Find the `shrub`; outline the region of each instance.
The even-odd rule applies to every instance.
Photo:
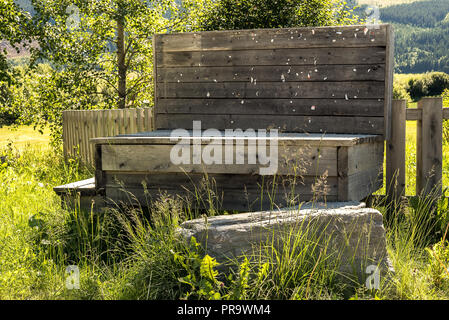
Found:
[[[201,20],[200,27],[205,30],[226,30],[241,29],[274,28],[304,26],[318,26],[348,24],[356,20],[351,14],[352,12],[343,1],[337,0],[219,0],[211,5]]]
[[[414,102],[415,101],[419,101],[422,97],[431,96],[438,96],[442,94],[444,90],[449,88],[449,75],[445,73],[441,72],[436,72],[432,73],[428,73],[418,78],[412,78],[409,80],[407,90]]]

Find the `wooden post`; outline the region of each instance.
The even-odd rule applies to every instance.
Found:
[[[416,194],[431,195],[441,195],[442,191],[442,124],[443,120],[442,97],[438,98],[425,98],[418,102],[418,108],[422,110],[422,119],[417,121],[417,154],[416,177]]]
[[[392,104],[391,131],[391,138],[386,142],[387,146],[386,151],[386,190],[389,202],[393,200],[396,204],[400,200],[401,196],[405,195],[405,155],[406,133],[406,114],[407,100],[394,100]]]

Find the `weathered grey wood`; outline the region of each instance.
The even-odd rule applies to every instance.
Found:
[[[348,167],[347,172],[348,176],[358,173],[358,172],[370,170],[374,168],[381,170],[383,169],[384,157],[384,141],[380,142],[375,142],[368,144],[364,144],[355,146],[348,149]]]
[[[360,65],[383,64],[386,62],[385,51],[385,47],[376,47],[358,48],[331,48],[275,49],[256,50],[252,49],[239,51],[195,51],[173,52],[166,52],[157,55],[157,64],[159,68],[174,67],[204,67],[247,66],[251,67],[260,66],[285,66],[302,65],[319,67],[322,65]]]
[[[380,25],[379,29],[375,28],[369,29],[365,26],[350,26],[328,27],[273,29],[238,30],[191,33],[179,33],[159,35],[155,35],[155,44],[158,51],[162,52],[196,50],[241,50],[251,48],[263,49],[268,48],[274,48],[345,47],[358,47],[378,45],[383,47],[387,42],[387,25]]]
[[[102,146],[100,145],[95,145],[95,189],[98,195],[104,195],[105,193],[105,188],[106,182],[105,177],[105,173],[102,168]]]
[[[375,191],[382,187],[383,179],[383,170],[382,166],[378,167],[373,167],[373,168],[355,173],[347,177],[348,199],[347,197],[346,201],[361,201],[359,199],[364,199]]]
[[[371,143],[383,141],[383,137],[378,135],[348,134],[343,134],[291,133],[279,133],[277,137],[268,135],[264,138],[259,137],[255,138],[247,137],[243,135],[237,136],[235,132],[233,136],[225,136],[225,132],[221,131],[222,137],[214,137],[207,135],[202,130],[201,136],[205,139],[201,139],[202,143],[209,143],[206,138],[221,139],[224,141],[230,140],[234,141],[238,138],[243,139],[267,139],[269,144],[271,140],[276,139],[279,146],[287,145],[294,146],[338,147],[339,146],[351,146],[366,143]],[[104,144],[108,145],[117,144],[141,145],[150,144],[171,144],[178,139],[172,141],[171,130],[158,130],[154,131],[132,134],[128,134],[121,136],[97,138],[91,139],[91,142],[99,145]],[[191,141],[194,139],[192,130],[187,130],[188,136],[182,138]],[[179,138],[179,135],[176,134],[172,137]]]
[[[107,173],[107,180],[106,197],[118,201],[136,204],[134,198],[143,206],[152,201],[170,196],[183,200],[190,199],[195,207],[207,208],[209,204],[205,193],[211,194],[219,209],[224,208],[228,210],[243,210],[264,209],[273,207],[298,204],[298,201],[307,201],[312,200],[314,195],[311,187],[316,180],[311,177],[305,177],[301,180],[293,177],[271,177],[262,178],[261,176],[251,175],[208,174],[209,185],[205,186],[204,174],[151,174],[153,175],[135,173],[133,174]],[[336,201],[336,177],[328,177],[329,188],[327,201]]]
[[[257,117],[250,115],[222,115],[218,116],[212,115],[168,114],[157,114],[158,129],[174,129],[173,124],[178,128],[193,129],[193,121],[201,121],[204,128],[214,128],[219,130],[243,128],[266,129],[278,129],[279,131],[290,132],[315,133],[315,132],[330,133],[354,133],[375,134],[382,135],[384,122],[382,117],[358,117],[318,116],[314,117],[310,116],[261,115]]]
[[[63,129],[63,134],[62,132],[63,140],[63,153],[65,157],[66,159],[68,155],[68,143],[69,139],[68,134],[69,131],[68,126],[68,119],[67,112],[63,111],[62,113]]]
[[[424,193],[426,195],[432,194],[437,195],[441,195],[442,191],[442,120],[443,116],[442,103],[442,98],[424,98],[418,102],[418,108],[422,110],[422,119],[417,122],[417,161],[416,170],[417,174],[416,181],[416,194]]]
[[[249,83],[238,83],[234,82],[224,83],[203,83],[200,85],[193,83],[160,83],[157,88],[159,99],[168,98],[202,98],[206,100],[209,98],[225,98],[256,99],[269,98],[304,99],[308,98],[323,99],[384,99],[384,83],[372,81],[356,82],[324,82],[320,84],[309,82],[280,82],[263,82],[253,86]]]
[[[319,116],[323,115],[336,116],[364,116],[383,117],[384,113],[384,104],[383,99],[345,99],[246,99],[242,105],[242,99],[181,99],[160,99],[157,112],[161,114],[204,114],[217,115],[228,114],[239,115],[252,114],[275,115],[279,114],[286,115],[302,115]]]
[[[203,67],[184,67],[158,68],[157,77],[158,82],[192,82],[196,83],[209,82],[213,83],[220,82],[250,82],[251,84],[263,82],[278,82],[284,80],[285,82],[298,81],[305,81],[309,82],[314,81],[322,82],[329,81],[341,82],[348,81],[385,81],[385,64],[357,65],[314,65],[308,66],[286,65],[264,66],[229,66],[221,67],[217,66]]]
[[[200,164],[193,164],[193,147],[189,145],[188,149],[190,154],[189,160],[189,164],[174,164],[171,160],[171,152],[174,145],[102,145],[102,170],[109,171],[129,171],[164,172],[209,173],[250,174],[259,174],[259,169],[267,167],[269,165],[262,165],[258,163],[250,164],[249,161],[251,149],[248,146],[248,142],[240,149],[233,145],[232,156],[233,163],[226,164],[225,155],[229,158],[229,153],[225,149],[221,157],[221,163],[217,164],[205,164],[202,160]],[[337,156],[335,147],[311,148],[313,147],[302,145],[304,146],[295,146],[279,147],[277,153],[278,169],[276,174],[283,175],[292,175],[296,173],[305,175],[322,174],[326,171],[332,176],[337,176],[336,165]],[[243,164],[236,165],[237,153],[243,157]],[[252,159],[256,160],[257,156],[255,153]],[[224,144],[219,143],[218,146],[224,146]],[[268,145],[266,150],[271,150]]]
[[[387,194],[391,200],[395,200],[397,202],[401,197],[405,195],[405,184],[406,180],[405,173],[405,155],[406,133],[406,114],[407,100],[393,100],[392,108],[391,129],[391,134],[390,138],[386,143],[387,146],[386,151],[386,182]]]
[[[65,192],[69,190],[82,190],[91,191],[95,186],[95,177],[75,182],[67,184],[54,187],[53,190],[57,193],[61,193]]]
[[[348,182],[348,167],[349,147],[344,147],[342,146],[337,148],[337,159],[338,181],[338,201],[347,201],[349,197]]]
[[[422,118],[422,109],[408,108],[406,110],[406,115],[407,121],[421,120]],[[443,108],[443,119],[449,119],[449,108]]]
[[[384,136],[386,140],[389,140],[391,135],[391,115],[392,109],[393,87],[394,59],[394,34],[392,25],[386,25],[386,39],[387,43],[386,48],[386,59],[385,82],[385,91],[384,126]]]

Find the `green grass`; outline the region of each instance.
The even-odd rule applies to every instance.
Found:
[[[432,243],[440,239],[447,224],[447,204],[441,202],[438,214],[432,216],[428,202],[412,201],[400,209],[403,218],[387,226],[388,248],[396,273],[392,275],[392,280],[376,292],[366,290],[363,283],[346,289],[336,281],[336,269],[326,264],[326,248],[319,254],[312,228],[296,237],[286,230],[285,238],[288,245],[278,248],[268,243],[243,262],[234,264],[235,270],[227,274],[217,271],[213,257],[207,257],[196,244],[186,244],[177,237],[176,226],[189,216],[176,201],[168,199],[154,204],[151,223],[140,210],[128,208],[113,208],[108,212],[86,212],[64,207],[52,190],[53,186],[83,179],[93,175],[75,161],[65,164],[62,155],[45,145],[26,144],[26,140],[35,138],[36,134],[25,127],[15,133],[22,139],[16,141],[19,147],[15,149],[15,143],[0,148],[0,155],[6,156],[6,162],[0,167],[0,299],[178,299],[182,298],[269,299],[449,299],[449,279],[439,265],[439,260],[448,263],[449,254],[439,247],[432,248]],[[80,272],[80,290],[68,290],[65,285],[66,275],[65,270],[68,265],[78,265]],[[413,168],[413,122],[407,125],[408,174]],[[413,189],[413,171],[407,177],[408,191]],[[376,206],[382,212],[386,211],[384,203]]]
[[[8,143],[12,143],[15,148],[22,149],[28,144],[34,145],[38,145],[43,147],[47,147],[50,140],[49,130],[45,130],[42,134],[35,130],[30,126],[21,126],[15,127],[9,126],[0,127],[0,148],[5,147]]]

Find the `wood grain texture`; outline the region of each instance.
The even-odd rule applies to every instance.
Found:
[[[203,98],[205,103],[209,98],[226,98],[255,99],[267,98],[308,99],[343,99],[347,100],[352,99],[384,99],[384,83],[372,81],[368,82],[324,82],[318,85],[310,82],[280,82],[264,82],[253,85],[249,83],[238,83],[234,82],[224,83],[204,83],[200,85],[193,83],[164,83],[158,84],[157,90],[159,99],[170,98]]]
[[[385,81],[385,65],[381,64],[355,65],[319,65],[303,66],[291,65],[263,66],[234,66],[186,67],[158,68],[157,77],[158,82],[180,82],[187,83],[192,82],[196,83],[209,82],[213,83],[218,82],[249,82],[252,84],[259,82],[279,82],[283,81],[287,82],[296,81],[316,82],[335,81],[339,82],[350,81]]]
[[[231,50],[221,51],[194,51],[166,52],[157,55],[157,64],[159,68],[178,67],[224,67],[245,66],[249,67],[264,66],[315,66],[319,68],[323,65],[360,65],[385,64],[386,60],[386,54],[385,47],[375,46],[376,47],[354,48],[316,48],[288,49],[264,49],[260,50],[252,49],[235,51]]]
[[[432,194],[441,195],[442,191],[442,121],[443,115],[442,102],[442,98],[424,98],[418,102],[418,108],[422,110],[422,119],[417,122],[417,163],[416,167],[417,173],[416,190],[416,194],[421,194],[422,192],[426,195]]]
[[[292,132],[313,133],[317,132],[328,133],[355,133],[375,134],[382,135],[384,122],[382,117],[368,117],[310,116],[276,115],[259,115],[257,118],[252,115],[207,115],[203,114],[199,115],[183,114],[158,114],[158,129],[172,129],[174,124],[179,128],[193,129],[193,121],[201,121],[203,128],[214,128],[219,130],[243,128],[266,129],[277,129],[282,132]]]
[[[154,39],[156,68],[155,75],[156,100],[154,112],[155,129],[189,128],[186,123],[195,120],[205,121],[208,127],[220,129],[235,128],[234,123],[238,121],[242,129],[251,128],[257,123],[297,132],[322,132],[353,133],[388,134],[392,85],[392,54],[393,30],[388,24],[379,27],[351,26],[336,27],[225,31],[156,35]],[[266,115],[289,116],[309,116],[309,118],[296,118],[291,121],[278,120],[268,123]],[[335,116],[345,116],[335,119],[340,128],[335,128],[329,119]],[[241,114],[261,121],[239,120]]]
[[[336,47],[349,47],[354,46],[358,47],[378,45],[381,46],[386,44],[387,38],[387,25],[380,25],[378,29],[374,28],[369,30],[364,26],[315,27],[303,28],[267,29],[243,30],[219,31],[188,33],[159,34],[155,36],[155,44],[158,52],[166,52],[192,50],[241,50],[251,48],[263,49],[268,48],[281,48]]]
[[[242,105],[242,99],[233,98],[235,99],[175,99],[159,99],[158,114],[200,114],[221,115],[225,114],[242,115],[250,115],[254,114],[265,115],[286,115],[335,116],[364,116],[383,117],[383,99],[345,99],[246,99]]]
[[[223,143],[228,143],[227,140],[231,140],[235,142],[238,139],[267,139],[270,141],[275,138],[280,146],[300,146],[327,147],[350,146],[367,143],[373,143],[383,141],[382,136],[377,135],[355,134],[342,134],[292,133],[280,133],[276,136],[270,136],[268,131],[265,138],[247,138],[242,131],[238,136],[236,130],[232,134],[226,135],[226,131],[221,131]],[[160,144],[171,144],[175,143],[179,140],[180,134],[170,130],[158,130],[155,131],[131,134],[127,134],[122,136],[110,137],[104,137],[91,139],[92,142],[98,145],[111,145],[115,144],[120,145],[126,144],[133,145],[144,145],[149,144],[153,145]],[[208,135],[203,130],[201,134],[203,144],[209,143],[210,138],[218,139],[219,137]],[[181,137],[190,141],[194,139],[192,130],[185,130],[186,135]]]
[[[270,164],[260,164],[256,150],[246,144],[240,147],[234,146],[230,150],[226,150],[224,145],[216,144],[221,154],[218,161],[210,164],[204,162],[204,157],[199,163],[195,164],[193,159],[194,147],[190,145],[184,150],[188,155],[188,164],[174,164],[171,160],[171,155],[174,145],[102,145],[102,170],[109,171],[124,171],[167,172],[174,172],[222,174],[226,173],[233,174],[259,174],[260,168],[266,168]],[[278,161],[276,173],[280,175],[292,175],[296,174],[307,175],[323,174],[325,172],[332,176],[337,176],[336,163],[336,148],[324,147],[319,149],[308,146],[288,146],[277,148],[277,156],[273,160]],[[200,150],[200,155],[208,154],[205,144]],[[267,149],[268,156],[272,152],[268,144]],[[241,164],[237,163],[237,157],[241,157]]]
[[[390,138],[387,142],[386,155],[386,188],[387,194],[391,200],[399,201],[400,197],[405,195],[406,178],[405,173],[405,163],[406,155],[405,157],[406,135],[406,112],[407,100],[393,100],[392,109],[392,116],[391,120],[392,124]]]
[[[393,92],[393,85],[394,63],[394,34],[392,25],[386,25],[386,39],[387,43],[386,48],[386,59],[385,82],[385,96],[384,119],[384,136],[386,140],[389,140],[391,136],[391,120]]]
[[[256,175],[209,174],[207,179],[203,174],[189,174],[177,173],[167,174],[121,173],[106,173],[106,178],[108,182],[106,197],[118,201],[137,204],[135,198],[142,206],[168,196],[183,201],[189,201],[192,207],[209,208],[209,198],[211,194],[216,209],[239,210],[270,209],[272,205],[281,207],[304,201],[312,200],[314,196],[312,186],[317,179],[310,177],[275,177],[269,178]],[[335,177],[328,177],[327,181],[328,189],[327,201],[336,201],[337,182]]]

